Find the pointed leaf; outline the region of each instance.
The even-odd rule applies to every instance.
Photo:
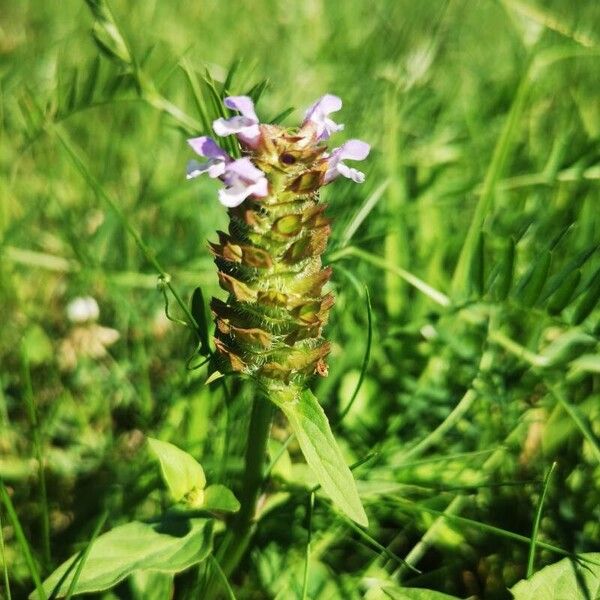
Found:
[[[600,593],[600,553],[587,553],[580,556],[594,562],[577,564],[573,559],[566,558],[539,571],[528,580],[522,580],[510,589],[515,600],[531,600],[535,599],[552,600],[597,598]]]
[[[600,299],[600,269],[594,273],[587,291],[582,296],[575,309],[572,319],[573,324],[578,325],[586,319],[595,307]]]
[[[92,31],[93,36],[101,51],[105,52],[109,57],[128,64],[132,62],[128,47],[116,23],[113,15],[107,4],[102,0],[85,0],[95,19]]]
[[[598,244],[594,244],[579,254],[571,260],[567,262],[565,266],[556,274],[549,279],[547,287],[547,290],[542,297],[542,300],[546,300],[560,288],[564,284],[566,279],[583,266],[594,254],[598,248]]]
[[[512,286],[514,277],[515,253],[515,240],[511,238],[506,247],[499,266],[499,270],[493,288],[494,296],[497,300],[502,301],[506,299]]]
[[[419,588],[406,588],[387,586],[380,588],[385,595],[393,600],[459,600],[457,596],[452,596],[436,591]]]
[[[577,270],[566,276],[561,284],[550,298],[547,308],[548,312],[553,315],[559,314],[569,303],[578,286],[581,279],[581,272]]]
[[[531,267],[521,280],[515,295],[524,306],[532,306],[537,301],[546,282],[552,259],[552,253],[549,251],[545,251],[535,261]]]
[[[204,503],[202,508],[209,511],[230,512],[237,512],[240,508],[240,504],[239,502],[231,490],[225,486],[220,484],[214,484],[206,487],[204,494]]]
[[[200,464],[190,455],[172,444],[148,437],[148,443],[151,451],[159,460],[163,478],[175,502],[179,501],[190,495],[196,496],[199,492],[203,490],[206,484],[205,474]],[[201,498],[195,498],[194,504],[201,503]]]
[[[202,519],[192,519],[188,521],[166,521],[152,524],[139,522],[133,522],[115,528],[96,539],[90,550],[75,589],[76,594],[96,592],[111,588],[134,572],[141,569],[159,571],[165,573],[176,573],[204,560],[212,549],[212,520]],[[64,597],[70,585],[80,555],[75,555],[65,562],[47,578],[43,585],[48,597]],[[29,598],[40,599],[39,595],[34,591]]]
[[[285,414],[296,437],[305,458],[323,489],[337,507],[360,525],[368,527],[368,520],[361,502],[352,473],[346,464],[332,432],[324,411],[310,390],[305,390],[296,397],[280,395],[273,398]]]

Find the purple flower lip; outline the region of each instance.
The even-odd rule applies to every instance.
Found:
[[[338,111],[342,108],[342,102],[340,98],[331,94],[325,94],[309,107],[306,112],[304,117],[303,126],[310,124],[315,128],[317,141],[322,141],[327,140],[334,133],[344,129],[344,125],[335,123],[328,115]]]
[[[219,190],[219,199],[222,204],[227,207],[234,207],[240,204],[251,195],[258,197],[264,197],[268,195],[268,182],[263,172],[259,169],[255,167],[249,158],[242,158],[229,163],[223,176],[223,180],[226,187]]]
[[[328,139],[334,133],[342,130],[344,125],[333,122],[329,115],[340,110],[342,106],[341,98],[331,94],[325,94],[307,109],[301,129],[293,140],[304,148],[314,148],[314,158],[325,171],[322,185],[328,184],[341,175],[358,183],[364,182],[366,174],[345,164],[343,160],[363,160],[369,155],[370,147],[368,143],[354,139],[348,141],[328,154],[323,154],[326,148],[318,143]],[[245,157],[235,160],[210,137],[203,136],[189,139],[188,143],[196,153],[207,160],[201,163],[195,160],[188,162],[187,173],[188,180],[207,173],[209,177],[221,180],[225,186],[218,191],[219,201],[226,207],[235,207],[251,196],[258,198],[266,197],[269,193],[269,182],[264,172],[255,166],[250,157]],[[264,150],[262,143],[262,135],[269,136],[270,128],[281,129],[276,126],[264,126],[262,132],[252,99],[247,96],[230,96],[224,99],[225,106],[240,113],[228,119],[220,118],[213,121],[213,129],[218,136],[235,134],[247,151],[260,159]],[[279,158],[282,164],[290,165],[297,161],[293,154],[283,153]]]
[[[204,163],[200,163],[196,161],[189,161],[187,170],[187,179],[194,178],[206,172],[212,178],[219,178],[224,174],[227,164],[233,160],[224,150],[220,148],[212,138],[205,136],[188,139],[188,143],[197,154],[210,160]]]
[[[242,116],[235,116],[229,119],[219,118],[213,122],[213,129],[217,135],[224,137],[232,134],[236,134],[239,140],[250,148],[255,148],[258,144],[260,140],[260,134],[259,121],[254,108],[254,104],[251,98],[247,96],[231,96],[224,99],[225,106],[240,113]]]
[[[268,183],[264,173],[253,165],[249,158],[234,160],[210,137],[204,136],[187,140],[191,147],[201,156],[209,159],[203,164],[196,161],[189,161],[186,178],[191,179],[207,172],[210,178],[218,178],[224,182],[225,187],[218,192],[220,202],[227,207],[233,207],[238,205],[251,195],[262,197],[268,195]]]
[[[358,170],[347,166],[342,160],[364,160],[368,155],[370,151],[370,145],[364,141],[352,139],[332,151],[331,155],[326,158],[327,162],[327,169],[324,179],[325,185],[341,175],[357,183],[363,183],[365,179],[365,174]]]

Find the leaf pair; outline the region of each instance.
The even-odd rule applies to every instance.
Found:
[[[67,560],[47,578],[43,585],[47,597],[59,598],[68,595],[102,591],[111,588],[127,577],[141,571],[154,571],[173,575],[205,560],[212,550],[214,520],[210,518],[187,518],[171,514],[155,522],[142,522],[136,521],[119,526],[93,540],[87,549]],[[169,443],[149,437],[148,441],[151,452],[158,458],[163,478],[174,501],[185,504],[189,509],[200,509],[212,512],[236,512],[240,507],[239,502],[227,487],[217,484],[206,487],[206,479],[203,468],[192,456]],[[33,599],[42,599],[37,591],[29,596]]]

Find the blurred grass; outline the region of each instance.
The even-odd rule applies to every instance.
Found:
[[[592,551],[599,541],[599,270],[600,9],[597,2],[501,0],[338,2],[110,2],[122,40],[116,57],[101,53],[92,36],[93,12],[82,2],[0,1],[0,306],[4,315],[0,344],[0,472],[34,556],[22,555],[16,528],[2,510],[5,551],[13,598],[23,597],[33,586],[28,559],[45,575],[43,530],[48,512],[52,565],[86,544],[104,509],[110,525],[153,512],[164,502],[142,448],[143,433],[170,439],[197,455],[211,477],[237,485],[251,388],[236,381],[204,386],[205,370],[186,371],[185,364],[196,343],[189,333],[165,319],[163,297],[156,288],[158,263],[185,302],[198,284],[206,297],[220,293],[206,241],[227,222],[211,181],[185,182],[186,135],[206,132],[220,92],[245,93],[264,80],[269,82],[259,101],[259,114],[268,121],[292,105],[298,109],[284,120],[294,125],[307,105],[327,90],[344,98],[344,135],[365,139],[374,146],[363,187],[340,181],[323,193],[335,226],[329,257],[334,263],[337,306],[326,334],[334,341],[330,376],[317,384],[317,395],[334,421],[353,395],[364,358],[368,318],[362,283],[371,291],[373,342],[367,376],[338,432],[351,464],[376,449],[378,460],[356,471],[371,488],[365,495],[372,524],[369,534],[396,556],[419,558],[420,577],[403,572],[331,515],[318,496],[311,520],[310,563],[306,556],[306,496],[295,493],[265,516],[235,594],[240,597],[354,598],[373,583],[394,578],[456,594],[504,599],[507,587],[526,574],[528,547],[494,536],[493,527],[529,538],[539,501],[541,479],[552,461],[558,461],[537,532],[537,567],[556,558],[542,542],[575,552]],[[78,295],[93,295],[101,306],[99,325],[118,331],[120,340],[95,357],[83,356],[64,308]],[[90,177],[83,177],[57,136],[67,139]],[[31,368],[31,395],[21,367],[23,351]],[[39,428],[31,426],[26,399],[36,406]],[[102,331],[90,328],[86,344],[100,343]],[[145,256],[123,222],[137,231],[147,251]],[[298,465],[287,476],[297,483],[305,476]],[[46,473],[46,491],[41,494],[37,473]],[[274,434],[287,437],[282,421]],[[113,198],[121,215],[105,202]]]

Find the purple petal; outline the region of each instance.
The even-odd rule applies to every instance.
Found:
[[[219,190],[218,193],[220,202],[227,207],[234,207],[239,205],[250,196],[253,195],[259,197],[263,197],[268,195],[268,183],[265,177],[262,177],[259,181],[253,184],[247,185],[240,181],[236,182],[235,184]]]
[[[209,177],[214,178],[219,178],[224,174],[226,167],[225,161],[221,160],[212,159],[203,164],[193,160],[188,162],[186,179],[191,179],[208,172]]]
[[[262,177],[264,177],[264,173],[254,165],[250,159],[246,157],[238,159],[228,165],[226,171],[226,177],[230,175],[234,176],[236,178],[241,178],[247,181],[255,183],[257,181]]]
[[[208,158],[219,158],[225,160],[231,159],[230,158],[227,153],[221,148],[218,145],[212,138],[205,136],[193,138],[187,140],[189,144],[195,152],[201,156]]]
[[[253,127],[257,127],[256,123],[247,117],[243,116],[236,116],[229,119],[219,118],[213,122],[213,130],[220,136],[225,136],[238,133]]]
[[[211,161],[207,170],[209,177],[214,179],[219,178],[223,175],[226,169],[226,163],[223,161]]]
[[[305,114],[305,122],[312,119],[313,115],[317,115],[324,116],[330,114],[330,113],[339,111],[342,107],[342,102],[339,97],[329,94],[325,94],[308,108]]]
[[[259,197],[263,197],[268,195],[268,182],[263,172],[254,165],[249,158],[245,157],[234,161],[227,165],[223,177],[226,188],[219,190],[219,199],[221,203],[228,207],[238,206],[247,198],[252,195]]]
[[[237,135],[238,139],[251,148],[255,148],[260,139],[260,133],[258,117],[256,115],[253,102],[251,98],[247,96],[232,96],[225,98],[224,103],[228,108],[241,112],[241,116],[238,115],[228,119],[220,118],[213,122],[213,130],[220,136],[225,136],[233,134]]]
[[[332,152],[339,151],[340,159],[342,160],[346,159],[355,160],[364,160],[368,155],[370,151],[370,145],[362,140],[352,139],[343,144],[342,146]]]
[[[248,188],[254,196],[261,197],[266,197],[268,194],[268,180],[263,176],[254,184]]]
[[[186,178],[191,179],[197,177],[202,174],[208,171],[210,164],[206,163],[202,164],[194,160],[188,161],[186,172]]]
[[[353,160],[362,160],[366,158],[370,151],[370,145],[360,140],[353,139],[346,142],[341,146],[333,150],[330,156],[327,157],[327,170],[324,177],[324,183],[326,184],[332,181],[340,175],[359,183],[365,182],[365,174],[358,170],[347,166],[342,162],[344,159]]]
[[[247,96],[230,96],[224,99],[225,106],[240,113],[244,116],[254,121],[254,123],[258,123],[259,121],[255,112],[253,100]]]
[[[316,130],[317,140],[326,140],[334,133],[343,129],[344,125],[336,123],[326,115],[340,110],[342,106],[342,102],[340,98],[330,94],[326,94],[314,103],[306,112],[303,124],[312,123]]]
[[[229,208],[238,206],[240,204],[247,198],[250,193],[246,188],[236,188],[231,187],[227,188],[219,189],[218,192],[219,201],[225,206]]]
[[[341,175],[348,178],[357,183],[363,183],[365,179],[365,174],[357,169],[349,167],[343,163],[340,162],[337,166],[337,172]]]
[[[248,117],[239,116],[228,119],[219,118],[213,122],[213,130],[220,136],[227,136],[232,134],[236,134],[239,140],[243,142],[248,146],[252,148],[256,146],[260,138],[260,130],[258,124],[251,121]]]

